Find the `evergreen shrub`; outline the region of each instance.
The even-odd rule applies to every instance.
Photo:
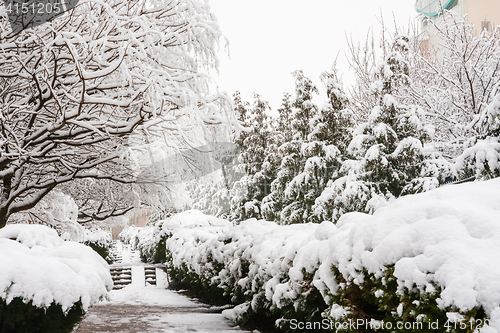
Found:
[[[6,300],[0,299],[0,332],[5,333],[67,333],[72,332],[73,328],[83,319],[84,312],[80,302],[76,303],[66,314],[62,310],[61,305],[53,303],[47,308],[39,308],[33,305],[31,301],[25,304],[21,298],[15,298],[7,305]]]

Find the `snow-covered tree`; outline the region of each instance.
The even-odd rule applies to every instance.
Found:
[[[70,182],[59,185],[56,189],[70,196],[78,206],[78,212],[77,221],[81,224],[86,224],[92,222],[104,221],[110,218],[123,215],[130,211],[137,206],[137,196],[133,189],[133,184],[124,184],[107,179],[84,178],[82,179],[76,179]]]
[[[231,198],[228,186],[228,180],[223,177],[220,173],[214,173],[198,179],[189,185],[189,194],[192,202],[189,208],[199,210],[206,214],[223,218],[229,218],[231,211]]]
[[[463,145],[470,137],[485,135],[483,128],[477,121],[479,116],[490,103],[495,87],[500,81],[500,27],[496,27],[493,32],[479,31],[475,25],[468,23],[467,17],[459,17],[452,12],[445,12],[439,25],[430,20],[428,24],[434,24],[437,36],[441,40],[437,50],[431,50],[430,56],[422,55],[418,49],[413,51],[411,70],[412,84],[409,94],[415,104],[423,108],[426,116],[436,128],[435,138],[436,144],[449,160],[453,160],[463,150]],[[439,56],[434,56],[434,51]]]
[[[265,152],[265,160],[262,166],[261,174],[260,178],[265,179],[265,196],[262,201],[261,206],[261,217],[271,221],[279,219],[279,212],[272,208],[273,202],[269,200],[272,187],[271,186],[272,183],[277,177],[282,161],[279,151],[279,148],[285,143],[290,141],[293,135],[292,126],[292,121],[291,117],[292,113],[292,96],[288,93],[283,94],[282,104],[278,110],[278,116],[271,120],[271,130]]]
[[[437,156],[433,150],[423,146],[432,134],[432,129],[424,124],[422,110],[415,105],[408,105],[396,99],[392,94],[396,87],[409,84],[409,66],[401,54],[408,50],[407,37],[399,36],[395,40],[392,51],[372,72],[373,81],[371,89],[379,104],[372,110],[368,121],[357,127],[353,134],[353,138],[348,147],[348,151],[352,159],[344,162],[342,171],[346,174],[332,183],[316,201],[314,209],[316,215],[322,220],[336,221],[343,213],[351,211],[371,212],[387,201],[402,195],[425,191],[437,187],[440,168],[446,163]]]
[[[60,236],[65,239],[82,242],[85,229],[77,222],[78,214],[78,207],[74,200],[69,196],[59,191],[55,190],[46,195],[43,199],[38,202],[36,206],[31,209],[12,215],[12,221],[26,224],[43,224],[51,227],[57,230]]]
[[[235,167],[237,172],[243,174],[242,178],[235,182],[232,188],[232,200],[231,204],[233,217],[238,220],[261,216],[261,202],[267,192],[267,188],[270,181],[266,175],[264,164],[266,161],[266,153],[268,145],[270,142],[270,117],[268,116],[269,106],[267,102],[262,100],[259,95],[254,95],[254,101],[250,108],[238,99],[236,101],[236,109],[240,111],[240,118],[245,121],[245,125],[249,130],[241,133],[239,138],[236,141],[240,148],[240,154],[238,157],[238,163]]]
[[[0,39],[0,89],[1,93],[0,134],[0,178],[3,182],[0,204],[0,227],[3,227],[11,214],[31,208],[57,186],[78,179],[107,180],[118,183],[137,183],[135,171],[120,160],[129,144],[129,135],[139,129],[163,133],[175,133],[182,138],[184,129],[231,121],[217,102],[225,99],[209,94],[208,77],[202,70],[217,66],[216,52],[221,33],[206,1],[198,0],[175,0],[166,2],[157,0],[134,0],[125,2],[117,0],[91,1],[80,3],[65,14],[47,23],[15,33],[8,33],[8,21],[4,19],[0,22],[3,33]],[[146,183],[155,179],[142,179]]]
[[[283,223],[298,223],[302,222],[307,218],[297,202],[293,200],[292,190],[289,186],[292,181],[302,170],[304,165],[305,159],[302,153],[302,145],[307,142],[307,137],[311,131],[312,127],[312,121],[317,114],[317,106],[312,102],[313,94],[318,93],[317,89],[309,78],[305,77],[302,71],[296,71],[292,74],[295,78],[295,96],[292,105],[291,120],[291,139],[284,142],[278,149],[278,157],[281,162],[276,178],[271,182],[271,192],[263,199],[264,215],[268,218],[281,221]],[[282,109],[286,109],[286,104]]]
[[[295,216],[302,216],[302,218],[292,222],[300,222],[307,221],[311,216],[311,210],[317,198],[328,184],[339,177],[342,163],[346,158],[347,145],[351,139],[354,122],[354,115],[348,108],[348,98],[343,92],[334,73],[325,72],[322,76],[326,89],[328,100],[311,122],[312,128],[307,137],[307,141],[302,144],[300,153],[305,162],[299,173],[287,184],[286,197],[293,202]]]
[[[479,128],[481,133],[485,133],[484,135],[472,137],[467,143],[466,148],[462,154],[457,159],[454,168],[458,173],[467,174],[472,172],[477,179],[487,179],[500,177],[500,84],[498,84],[492,94],[492,100],[489,105],[485,108],[481,114],[476,117],[476,123]]]
[[[277,109],[278,113],[278,116],[273,126],[275,130],[275,134],[279,135],[282,137],[277,141],[281,143],[286,142],[290,140],[293,134],[292,125],[292,113],[293,103],[291,94],[287,93],[283,94],[282,102],[281,106]]]
[[[433,124],[435,131],[433,142],[436,147],[449,161],[453,161],[463,150],[463,146],[471,137],[484,135],[477,121],[477,117],[491,101],[491,95],[495,86],[500,80],[500,27],[491,32],[480,31],[464,17],[458,16],[451,11],[444,11],[438,21],[428,20],[426,24],[433,25],[432,29],[440,41],[430,53],[423,53],[421,49],[422,34],[414,27],[396,28],[397,34],[410,36],[408,52],[402,55],[409,65],[410,85],[402,85],[393,89],[392,96],[408,104],[413,104],[422,108],[426,121]],[[391,49],[391,40],[387,36],[382,19],[381,34],[379,39],[370,34],[365,43],[360,46],[351,41],[349,45],[349,60],[357,82],[350,92],[353,109],[362,120],[367,120],[372,109],[377,105],[377,101],[368,89],[371,84],[371,73],[377,65],[376,59],[387,56]]]

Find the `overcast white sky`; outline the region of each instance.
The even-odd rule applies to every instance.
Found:
[[[382,12],[386,24],[392,28],[396,19],[398,26],[407,25],[415,20],[414,0],[246,0],[210,0],[211,6],[225,35],[229,40],[230,59],[225,53],[220,54],[221,65],[218,80],[220,89],[232,94],[236,90],[241,91],[244,98],[248,101],[254,91],[270,102],[273,109],[279,108],[284,90],[292,93],[295,85],[290,72],[300,69],[320,87],[319,75],[322,71],[330,69],[335,58],[339,55],[339,72],[348,72],[344,54],[347,49],[346,34],[352,37],[355,42],[364,42],[368,30],[372,27],[376,30],[380,28],[379,20]],[[344,74],[344,79],[349,82],[349,74]]]

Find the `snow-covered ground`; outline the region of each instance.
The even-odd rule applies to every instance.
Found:
[[[130,246],[121,242],[117,242],[116,245],[116,251],[121,253],[121,262],[113,264],[115,265],[128,266],[140,266],[145,264],[141,261],[139,252],[137,251],[132,250]]]
[[[110,300],[99,304],[91,308],[75,333],[127,332],[156,333],[167,333],[190,332],[211,333],[222,332],[231,333],[244,332],[237,327],[232,327],[229,321],[220,314],[220,309],[212,308],[192,300],[187,297],[167,289],[153,286],[143,287],[138,287],[130,285],[121,290],[111,291]]]
[[[120,290],[113,290],[108,295],[108,299],[103,301],[91,308],[74,333],[126,332],[156,333],[185,332],[213,333],[218,332],[235,333],[244,331],[237,327],[233,327],[229,321],[222,316],[220,308],[209,306],[189,298],[175,291],[169,290],[161,283],[157,286],[144,286],[144,280],[137,277],[139,273],[134,274],[134,267],[139,272],[144,264],[140,262],[138,254],[118,241],[117,248],[121,251],[123,260],[121,265],[132,266],[133,283]]]

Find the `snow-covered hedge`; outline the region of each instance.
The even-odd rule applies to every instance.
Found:
[[[103,229],[95,228],[89,228],[91,229],[86,228],[84,231],[83,240],[83,244],[89,246],[108,262],[110,265],[113,260],[110,256],[110,251],[112,247],[112,234],[108,231]]]
[[[59,237],[56,231],[45,226],[14,224],[0,229],[0,301],[8,306],[11,302],[19,300],[38,308],[48,308],[54,305],[60,306],[63,313],[68,313],[76,303],[85,311],[93,304],[102,299],[113,286],[107,263],[95,252],[89,247],[73,241],[65,241]]]
[[[118,236],[122,242],[129,245],[133,247],[135,247],[137,240],[137,235],[140,229],[135,226],[130,226],[122,230]]]
[[[144,262],[152,262],[156,263],[164,260],[165,255],[164,250],[164,244],[160,236],[160,230],[158,225],[148,226],[142,227],[130,226],[124,229],[119,235],[120,240],[124,243],[129,245],[134,250],[139,250],[141,258]]]
[[[240,306],[225,312],[226,316],[239,321],[243,321],[256,312],[283,318],[277,322],[286,330],[298,327],[297,320],[315,321],[326,319],[333,331],[361,331],[359,324],[383,332],[419,332],[439,325],[438,331],[446,331],[446,323],[450,332],[500,332],[500,205],[500,178],[489,181],[447,186],[425,193],[400,198],[371,215],[360,213],[345,214],[336,225],[329,223],[280,226],[274,223],[252,219],[236,225],[193,211],[175,215],[161,224],[162,236],[166,237],[167,261],[171,278],[225,293]],[[396,325],[406,325],[404,329]]]
[[[90,243],[98,245],[102,247],[109,248],[112,246],[112,234],[108,231],[103,229],[95,228],[91,228],[89,229],[85,229],[84,238],[84,242],[86,243]]]

